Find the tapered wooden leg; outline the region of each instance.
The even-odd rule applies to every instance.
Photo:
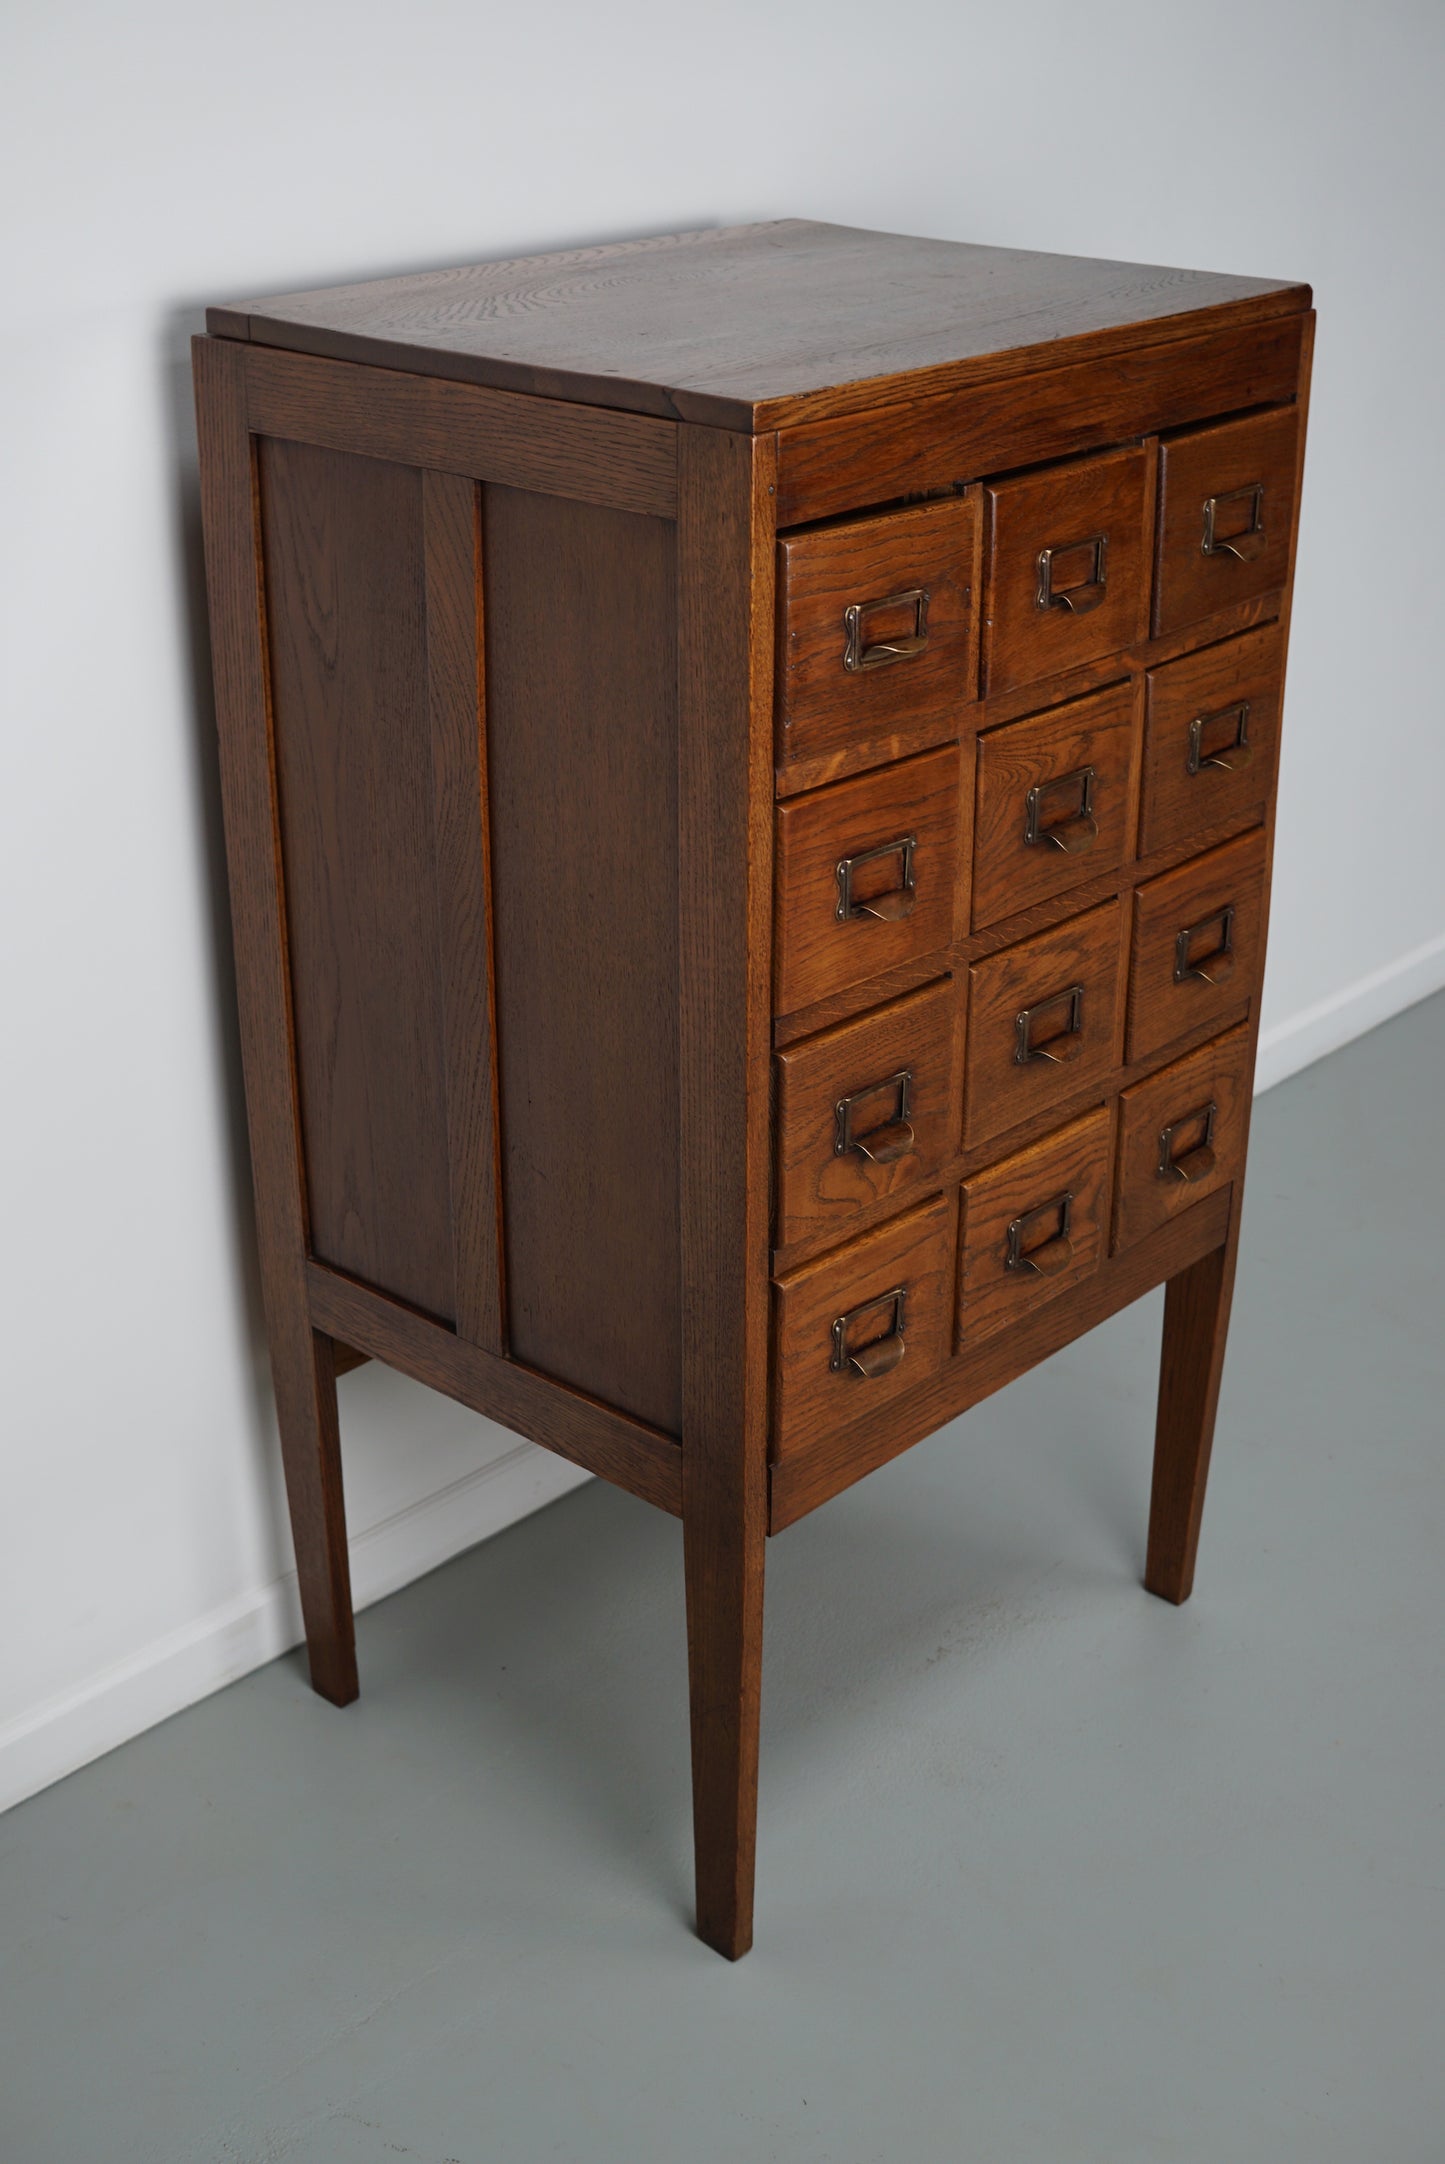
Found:
[[[1232,1234],[1228,1241],[1167,1282],[1145,1584],[1148,1590],[1176,1605],[1186,1601],[1192,1588],[1226,1342],[1238,1239]]]
[[[685,1489],[684,1534],[689,1661],[697,1928],[700,1938],[729,1959],[739,1959],[752,1945],[757,1803],[763,1604],[763,1530],[756,1513],[715,1513],[703,1508],[688,1509]]]
[[[287,1492],[312,1686],[321,1696],[340,1706],[355,1700],[359,1690],[341,1465],[333,1341],[304,1324],[272,1333],[272,1363]]]

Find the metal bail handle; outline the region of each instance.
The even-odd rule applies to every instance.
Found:
[[[1172,1182],[1195,1183],[1208,1177],[1215,1170],[1216,1162],[1213,1140],[1218,1108],[1214,1099],[1168,1124],[1159,1135],[1157,1177]],[[1197,1122],[1203,1122],[1200,1142],[1176,1157],[1174,1153],[1174,1137],[1179,1130],[1189,1128]]]
[[[1241,700],[1231,705],[1198,715],[1190,722],[1188,734],[1187,771],[1192,777],[1209,768],[1232,773],[1251,764],[1253,753],[1248,734],[1251,706],[1249,700]],[[1232,725],[1231,739],[1217,750],[1205,751],[1205,733],[1221,723]]]
[[[1264,487],[1260,482],[1209,497],[1204,503],[1201,553],[1207,556],[1227,555],[1241,562],[1253,562],[1261,556],[1266,545],[1263,511]],[[1241,532],[1225,536],[1217,535],[1217,526],[1220,509],[1247,502],[1249,509],[1249,522]]]
[[[1019,1012],[1016,1018],[1015,1064],[1023,1066],[1038,1061],[1061,1064],[1077,1056],[1082,1047],[1082,1028],[1084,985],[1076,984],[1064,991]],[[1032,1032],[1037,1018],[1060,1006],[1067,1001],[1067,1017],[1062,1027],[1051,1036],[1035,1042]]]
[[[849,674],[873,669],[914,658],[926,651],[928,643],[928,624],[929,590],[920,587],[849,605],[844,609],[845,645],[842,665]],[[913,633],[865,644],[865,622],[869,612],[909,608],[915,613]]]
[[[1037,560],[1038,580],[1036,607],[1041,610],[1058,610],[1081,615],[1096,609],[1106,598],[1107,566],[1107,534],[1097,533],[1074,542],[1046,547],[1039,552]],[[1056,588],[1054,584],[1054,559],[1084,549],[1092,551],[1089,579],[1068,587]]]
[[[1058,849],[1062,853],[1079,855],[1090,851],[1098,837],[1098,825],[1094,810],[1096,768],[1089,765],[1066,775],[1035,785],[1026,793],[1024,845]],[[1077,792],[1077,802],[1065,816],[1048,825],[1043,823],[1045,805],[1048,800]]]
[[[886,922],[899,921],[912,913],[916,898],[914,867],[916,836],[909,834],[870,850],[839,860],[835,868],[838,893],[835,915],[838,922],[851,921],[864,916]],[[863,899],[853,894],[853,880],[858,868],[896,855],[900,861],[900,880],[897,887],[877,896]]]
[[[1176,937],[1173,979],[1176,984],[1193,981],[1219,986],[1232,976],[1235,964],[1233,948],[1234,906],[1229,905],[1191,926],[1181,928]],[[1192,953],[1193,942],[1202,933],[1215,926],[1219,928],[1218,943],[1211,951],[1196,960]]]
[[[1073,1247],[1070,1234],[1073,1191],[1065,1191],[1013,1220],[1007,1229],[1004,1267],[1007,1272],[1038,1276],[1054,1275],[1063,1270],[1073,1258]],[[1052,1238],[1027,1251],[1023,1244],[1028,1233],[1045,1220],[1057,1216],[1057,1230]]]
[[[909,1118],[913,1077],[911,1069],[904,1069],[883,1081],[869,1085],[836,1102],[834,1154],[840,1156],[854,1150],[870,1162],[884,1164],[896,1162],[912,1153],[917,1138]],[[860,1102],[884,1092],[891,1092],[894,1100],[890,1116],[874,1128],[855,1135],[852,1124],[855,1108]]]
[[[906,1345],[904,1333],[907,1286],[897,1286],[886,1293],[864,1302],[835,1319],[831,1327],[832,1347],[830,1372],[855,1375],[863,1379],[875,1379],[895,1370],[905,1357]],[[882,1334],[860,1346],[849,1348],[848,1330],[862,1318],[885,1308],[888,1312],[888,1325]]]

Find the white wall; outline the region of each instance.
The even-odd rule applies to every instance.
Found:
[[[205,301],[536,248],[792,213],[953,237],[1310,279],[1321,313],[1290,693],[1264,1060],[1273,1078],[1445,981],[1445,730],[1436,642],[1445,474],[1438,389],[1445,10],[1404,5],[1042,0],[1012,9],[929,0],[889,11],[855,0],[489,5],[477,0],[263,0],[222,10],[199,0],[10,0],[0,120],[7,222],[0,402],[4,417],[3,622],[4,1407],[0,1462],[0,1803],[25,1793],[280,1648],[295,1633],[245,1183],[197,579],[186,341]],[[358,1591],[372,1597],[572,1482],[570,1469],[395,1377],[367,1368],[341,1384]]]

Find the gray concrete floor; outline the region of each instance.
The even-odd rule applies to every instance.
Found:
[[[5,2164],[653,2164],[1438,2164],[1445,2155],[1445,1854],[1440,1599],[1445,1321],[1445,998],[1434,999],[1270,1095],[1259,1105],[1244,1251],[1196,1597],[1174,1612],[1139,1589],[1160,1300],[1142,1304],[771,1544],[757,1950],[733,1969],[691,1939],[683,1616],[677,1527],[595,1483],[362,1617],[363,1700],[343,1714],[310,1697],[292,1656],[142,1738],[0,1820],[0,2156]]]

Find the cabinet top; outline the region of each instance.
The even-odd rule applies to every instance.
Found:
[[[539,394],[746,430],[779,427],[1122,350],[1201,329],[1251,322],[1310,306],[1308,285],[909,237],[803,220],[782,220],[471,265],[261,299],[207,311],[212,334]]]

